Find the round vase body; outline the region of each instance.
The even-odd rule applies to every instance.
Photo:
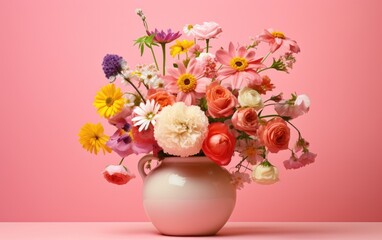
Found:
[[[143,205],[147,215],[159,232],[166,235],[190,236],[195,235],[214,235],[221,229],[228,220],[234,208],[236,200],[236,190],[234,186],[231,182],[231,178],[229,172],[206,157],[190,157],[186,158],[178,157],[171,157],[163,160],[160,165],[153,170],[147,175],[141,170],[141,174],[144,179],[143,196]],[[141,168],[145,165],[141,163]]]

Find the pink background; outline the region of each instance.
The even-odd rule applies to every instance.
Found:
[[[0,183],[0,221],[147,221],[141,202],[142,181],[138,178],[123,187],[108,184],[99,174],[107,164],[117,163],[119,158],[116,154],[93,156],[84,151],[79,144],[77,135],[80,128],[86,121],[107,123],[99,117],[92,106],[95,92],[106,83],[100,65],[105,53],[116,53],[124,56],[130,66],[151,60],[148,54],[143,60],[131,42],[143,34],[143,26],[133,10],[138,7],[143,8],[151,27],[179,29],[185,24],[212,20],[218,22],[224,31],[219,40],[211,42],[215,48],[227,46],[229,41],[246,43],[264,28],[275,27],[298,41],[302,51],[297,57],[298,62],[290,75],[269,72],[279,90],[287,94],[294,91],[308,94],[312,101],[311,112],[295,121],[311,144],[311,150],[318,153],[317,163],[301,170],[287,171],[282,168],[282,160],[288,157],[288,153],[272,156],[273,162],[280,167],[280,183],[271,186],[249,185],[238,193],[238,201],[231,221],[382,221],[381,159],[380,154],[381,117],[380,96],[382,68],[380,62],[382,51],[380,1],[296,1],[215,1],[197,0],[181,2],[177,1],[148,1],[128,0],[98,1],[2,0],[0,4],[0,63],[2,87],[0,97],[1,120]],[[139,157],[128,158],[128,167],[137,174],[136,164]],[[110,134],[114,130],[108,127],[106,131]]]

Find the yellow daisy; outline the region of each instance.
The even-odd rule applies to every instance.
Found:
[[[122,111],[123,107],[125,103],[125,99],[123,97],[123,93],[122,93],[120,88],[116,88],[114,84],[109,84],[103,87],[102,87],[100,91],[98,91],[96,96],[95,97],[94,105],[97,109],[99,114],[105,118],[109,118]]]
[[[108,136],[104,134],[104,130],[103,126],[99,123],[98,124],[86,123],[80,130],[79,135],[78,133],[79,139],[79,141],[83,148],[91,153],[97,154],[100,150],[101,148],[105,155],[106,151],[110,153],[112,151],[106,144],[109,138]]]
[[[179,54],[185,53],[194,45],[194,41],[184,40],[182,41],[176,40],[176,43],[170,47],[170,53],[172,57],[175,57],[177,55],[181,55]]]

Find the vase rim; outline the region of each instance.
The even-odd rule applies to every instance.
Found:
[[[201,162],[210,163],[215,163],[207,157],[205,156],[192,156],[188,157],[167,157],[162,160],[166,163],[203,163]]]

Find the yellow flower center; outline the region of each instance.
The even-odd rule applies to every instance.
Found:
[[[246,59],[241,57],[235,57],[231,59],[230,62],[231,67],[237,70],[238,71],[242,71],[246,69],[248,65],[248,63]]]
[[[114,102],[113,98],[109,97],[108,98],[107,97],[105,101],[107,106],[110,107],[112,106]]]
[[[283,32],[275,31],[271,33],[273,34],[272,35],[277,38],[285,39],[285,36]]]
[[[180,91],[187,93],[195,90],[197,84],[197,80],[196,79],[193,75],[187,73],[182,75],[178,78],[177,83],[178,86]]]
[[[188,31],[189,30],[193,29],[193,24],[192,26],[191,24],[187,26]]]

